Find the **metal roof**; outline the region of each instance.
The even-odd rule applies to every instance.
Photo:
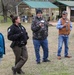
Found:
[[[28,5],[29,7],[34,8],[59,8],[57,6],[48,1],[28,1],[24,0],[18,4],[19,6],[22,2]]]
[[[56,1],[67,6],[74,6],[74,1],[60,1],[58,0]]]

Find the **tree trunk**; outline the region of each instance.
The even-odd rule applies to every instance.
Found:
[[[3,0],[1,0],[3,13],[4,21],[5,22],[7,22],[7,6],[4,6]]]
[[[7,22],[7,11],[4,10],[3,14],[4,20],[4,22]]]

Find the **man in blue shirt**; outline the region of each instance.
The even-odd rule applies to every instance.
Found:
[[[57,53],[58,59],[61,59],[61,53],[63,42],[65,46],[64,56],[67,58],[71,58],[72,57],[68,55],[68,43],[70,31],[72,30],[72,24],[67,17],[68,13],[65,11],[63,11],[62,14],[62,18],[60,19],[59,20],[57,24],[57,28],[59,31],[58,44],[58,52]]]

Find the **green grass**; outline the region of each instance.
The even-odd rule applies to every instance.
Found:
[[[55,26],[54,27],[50,26],[52,27],[49,27],[49,34],[48,38],[49,46],[49,60],[50,58],[51,62],[47,63],[40,62],[42,63],[39,65],[36,64],[35,60],[34,45],[33,47],[32,36],[31,25],[30,23],[26,24],[28,23],[23,23],[23,27],[24,25],[29,35],[29,38],[27,46],[28,54],[29,58],[28,56],[28,61],[26,63],[23,67],[23,71],[25,71],[25,75],[74,75],[74,41],[73,43],[74,39],[74,25],[72,31],[70,35],[69,46],[69,54],[73,56],[72,57],[71,59],[64,58],[64,49],[63,47],[62,54],[62,59],[60,60],[58,60],[56,54],[57,54],[58,38],[58,32]],[[10,43],[11,43],[7,38],[7,28],[13,23],[9,22],[7,23],[1,23],[0,26],[0,32],[2,32],[4,36],[5,40],[6,50],[6,54],[3,58],[2,62],[0,64],[0,74],[3,75],[13,75],[12,72],[11,67],[15,65],[14,64],[15,59],[14,54],[11,48],[10,47]],[[40,51],[41,57],[41,61],[42,61],[43,51],[41,47]],[[22,73],[21,75],[23,75]]]
[[[3,19],[3,16],[0,16],[0,21],[4,20]],[[10,18],[7,18],[7,22],[11,22]]]
[[[0,16],[0,21],[3,20],[3,16]]]

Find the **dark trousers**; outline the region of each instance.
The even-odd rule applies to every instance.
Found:
[[[16,70],[20,70],[22,67],[26,62],[28,58],[28,54],[27,51],[26,46],[21,47],[15,46],[13,49],[13,51],[15,55],[15,67],[14,67]]]

